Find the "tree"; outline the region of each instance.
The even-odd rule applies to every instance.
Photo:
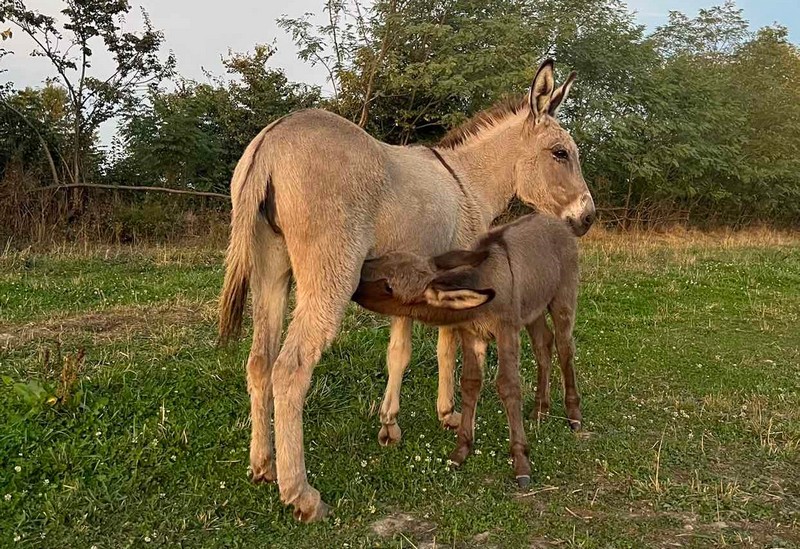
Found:
[[[62,87],[48,85],[41,89],[30,89],[4,92],[0,98],[0,176],[12,160],[19,160],[23,168],[38,172],[41,178],[47,172],[57,186],[60,180],[59,169],[63,161],[62,152],[68,144],[70,129],[68,96]]]
[[[232,53],[222,61],[232,79],[212,76],[209,84],[182,80],[173,92],[152,87],[144,104],[127,115],[122,128],[123,143],[116,147],[117,153],[110,176],[122,183],[132,180],[172,187],[189,187],[196,190],[214,190],[225,193],[236,163],[247,145],[264,127],[278,118],[294,110],[314,106],[319,98],[318,90],[289,82],[282,70],[270,68],[268,63],[275,50],[259,44],[251,54]]]
[[[170,53],[163,61],[159,54],[164,35],[153,28],[146,12],[142,11],[144,21],[142,30],[136,33],[123,30],[122,25],[131,8],[127,0],[65,0],[66,8],[61,10],[62,20],[27,8],[23,0],[6,0],[0,8],[0,22],[10,22],[31,38],[37,46],[31,55],[48,58],[56,74],[56,79],[67,91],[72,117],[70,179],[75,183],[82,182],[84,173],[83,162],[88,155],[93,135],[101,124],[135,102],[137,90],[142,86],[172,75],[176,61]],[[97,76],[92,74],[94,55],[99,51],[104,51],[113,58],[115,68],[110,75]]]

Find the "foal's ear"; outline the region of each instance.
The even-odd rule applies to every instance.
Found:
[[[490,288],[480,288],[477,274],[474,268],[455,271],[451,270],[435,278],[426,288],[423,297],[426,303],[430,306],[455,310],[469,309],[478,307],[495,298],[495,291]]]
[[[535,122],[539,122],[548,111],[549,106],[555,88],[554,69],[554,61],[551,59],[546,59],[539,67],[533,80],[529,93],[529,103],[531,115]]]
[[[371,282],[386,278],[385,260],[382,258],[377,258],[364,261],[362,266],[360,278],[362,282]]]
[[[568,96],[571,88],[577,77],[577,72],[572,71],[569,75],[564,83],[553,94],[548,109],[548,114],[555,117],[559,108],[562,103]]]
[[[470,250],[454,250],[440,255],[433,258],[433,263],[437,270],[449,270],[461,267],[477,267],[487,259],[489,255],[488,249],[474,251]]]
[[[424,294],[424,298],[427,304],[433,307],[444,308],[454,310],[462,310],[476,308],[492,300],[495,296],[494,290],[490,289],[477,289],[479,290],[465,288],[457,289],[439,289],[432,287],[428,287]]]

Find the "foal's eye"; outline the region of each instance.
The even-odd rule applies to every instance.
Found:
[[[552,155],[557,161],[561,162],[565,162],[569,158],[569,154],[567,150],[562,148],[553,150]]]
[[[387,294],[392,295],[393,293],[393,291],[390,285],[389,285],[388,281],[384,280],[383,285],[384,283],[384,289]]]

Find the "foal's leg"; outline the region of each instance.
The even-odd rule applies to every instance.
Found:
[[[461,414],[454,410],[454,387],[457,344],[457,331],[449,327],[440,327],[438,337],[437,348],[438,370],[439,378],[437,404],[437,414],[444,427],[450,429],[456,429],[461,421]]]
[[[461,376],[462,408],[461,422],[457,431],[457,446],[450,455],[450,459],[457,465],[461,465],[472,450],[474,439],[474,429],[476,408],[483,380],[483,369],[487,342],[463,329],[461,332],[462,340],[463,364]]]
[[[257,227],[256,232],[259,253],[254,255],[254,263],[252,272],[253,318],[253,340],[247,364],[247,381],[251,404],[251,437],[250,456],[251,478],[254,482],[273,482],[277,479],[273,456],[271,419],[273,408],[272,367],[279,351],[291,275],[289,259],[284,241],[264,224]]]
[[[580,409],[580,398],[576,385],[576,378],[574,366],[574,347],[573,332],[575,320],[575,300],[557,298],[550,306],[550,310],[555,330],[555,337],[564,392],[564,401],[569,425],[572,430],[577,430],[581,428],[582,417]]]
[[[497,336],[497,342],[499,361],[497,383],[498,393],[506,411],[510,434],[510,448],[516,480],[521,488],[527,487],[530,482],[531,465],[528,458],[529,450],[522,417],[522,404],[519,369],[519,330],[512,328],[500,330]]]
[[[532,416],[538,421],[544,420],[550,411],[550,375],[552,363],[553,334],[547,325],[544,313],[526,327],[532,343],[537,365],[537,387],[535,401],[535,408]]]
[[[389,346],[387,352],[388,380],[384,398],[380,411],[381,428],[379,432],[379,443],[384,446],[398,443],[401,438],[401,431],[396,421],[400,404],[400,395],[403,375],[410,361],[411,353],[412,319],[403,317],[391,317]]]

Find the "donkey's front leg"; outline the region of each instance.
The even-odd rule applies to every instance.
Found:
[[[387,357],[388,380],[384,398],[381,406],[380,413],[381,428],[379,432],[379,443],[384,446],[398,443],[401,438],[401,432],[396,420],[399,412],[401,387],[403,375],[410,361],[411,353],[412,319],[404,317],[392,317],[390,327],[390,338]]]
[[[457,343],[457,332],[451,327],[440,327],[439,332],[437,346],[438,371],[439,377],[437,404],[437,415],[443,426],[447,429],[457,429],[461,421],[461,413],[454,411],[454,389]]]

